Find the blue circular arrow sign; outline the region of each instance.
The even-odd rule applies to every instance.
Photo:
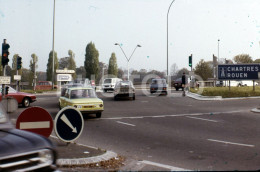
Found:
[[[76,109],[73,107],[66,107],[61,110],[58,113],[55,118],[55,132],[58,138],[65,142],[71,142],[76,140],[81,134],[83,130],[84,125],[84,121],[81,112]]]

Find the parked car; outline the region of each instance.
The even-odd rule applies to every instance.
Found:
[[[15,129],[10,122],[9,122],[3,107],[0,103],[0,171],[37,171],[35,170],[44,171],[51,171],[55,170],[56,166],[56,160],[57,154],[54,146],[51,141],[44,137],[33,133],[21,130]]]
[[[108,78],[104,79],[102,86],[103,91],[105,92],[110,91],[114,91],[116,83],[120,81],[122,81],[122,79],[116,78]]]
[[[38,82],[35,88],[37,90],[51,90],[52,88],[52,82],[50,81],[38,81]],[[54,85],[54,89],[57,89],[57,85]]]
[[[152,79],[152,81],[150,87],[150,92],[151,94],[156,93],[163,93],[167,94],[167,89],[168,87],[165,79]]]
[[[135,87],[134,87],[132,82],[130,81],[121,81],[117,82],[117,83],[115,87],[114,94],[114,100],[116,100],[120,97],[124,97],[133,98],[131,99],[135,100]]]
[[[96,118],[100,118],[104,109],[103,101],[97,97],[97,96],[94,89],[91,87],[73,87],[71,88],[67,88],[64,96],[59,98],[59,104],[60,108],[65,108],[63,107],[71,106],[76,108],[84,114],[96,114]]]
[[[177,78],[179,79],[174,80],[173,85],[175,88],[177,92],[180,88],[183,90],[182,83],[182,78]]]
[[[15,89],[10,86],[6,85],[5,86],[5,87],[9,87],[8,95],[5,96],[9,96],[15,98],[17,100],[18,104],[20,104],[24,107],[29,107],[32,102],[36,101],[36,96],[33,94],[21,92],[16,91]],[[0,102],[2,99],[2,93],[0,93]],[[2,88],[2,86],[0,86],[0,91]]]

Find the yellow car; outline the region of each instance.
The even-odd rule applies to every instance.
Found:
[[[96,114],[96,117],[99,118],[101,117],[102,112],[104,109],[103,101],[97,97],[97,96],[94,89],[91,87],[75,87],[71,88],[67,88],[64,95],[59,98],[59,103],[60,109],[65,108],[63,107],[71,106],[77,108],[83,114]]]

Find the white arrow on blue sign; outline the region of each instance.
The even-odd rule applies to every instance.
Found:
[[[73,107],[65,107],[59,111],[55,118],[55,132],[59,139],[60,139],[65,142],[72,142],[76,140],[81,134],[83,130],[84,126],[84,120],[80,111]]]

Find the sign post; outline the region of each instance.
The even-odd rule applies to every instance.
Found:
[[[72,142],[76,140],[81,134],[83,130],[84,126],[84,121],[82,115],[80,111],[73,107],[65,107],[59,111],[55,118],[55,132],[58,138],[65,142]]]

